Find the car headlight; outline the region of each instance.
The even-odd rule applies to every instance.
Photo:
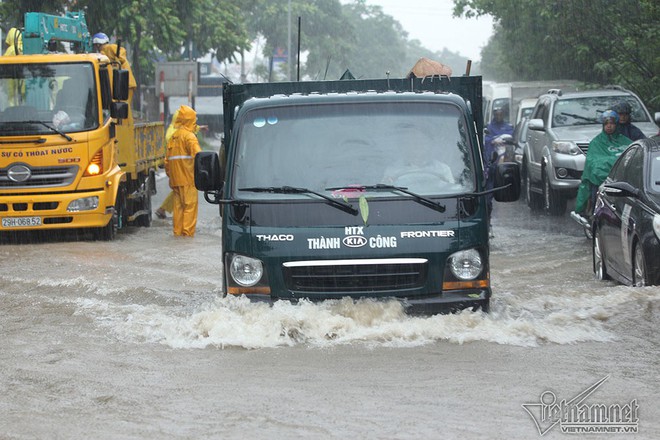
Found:
[[[241,286],[248,287],[253,286],[259,282],[264,274],[262,261],[256,259],[240,255],[235,255],[231,258],[229,270],[230,275],[235,282]]]
[[[75,212],[95,210],[98,206],[99,199],[98,196],[90,196],[92,197],[87,197],[71,201],[67,207],[67,212]]]
[[[581,154],[581,150],[579,148],[574,142],[568,141],[553,141],[552,146],[552,150],[557,153],[572,155],[576,155]]]
[[[469,249],[454,253],[449,257],[448,262],[452,274],[459,280],[470,280],[474,279],[482,272],[483,266],[481,255],[476,249]]]
[[[655,233],[657,238],[660,240],[660,215],[656,214],[653,218],[653,229]]]

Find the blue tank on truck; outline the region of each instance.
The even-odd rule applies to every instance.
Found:
[[[429,314],[466,309],[489,311],[491,295],[489,252],[489,225],[481,141],[483,130],[481,76],[446,77],[247,84],[226,84],[224,91],[225,147],[219,152],[200,152],[195,159],[196,186],[210,203],[221,204],[224,292],[229,295],[243,295],[255,301],[334,300],[344,298],[398,299],[409,314]],[[517,163],[498,164],[494,196],[497,201],[516,201],[520,195],[519,172]]]

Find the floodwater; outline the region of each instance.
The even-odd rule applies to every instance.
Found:
[[[492,248],[493,311],[489,315],[467,312],[448,316],[406,317],[397,303],[351,302],[266,306],[235,298],[222,298],[219,210],[201,199],[197,236],[192,239],[174,238],[171,233],[171,219],[154,221],[152,228],[126,230],[113,242],[54,240],[1,244],[0,252],[0,439],[392,439],[443,438],[513,439],[556,438],[660,438],[660,287],[631,288],[593,279],[590,244],[567,215],[559,219],[531,214],[523,203],[496,204]],[[540,415],[543,403],[569,401],[602,379],[606,379],[581,404],[635,409],[629,420],[638,434],[567,434]],[[166,182],[162,179],[154,206],[166,195]]]

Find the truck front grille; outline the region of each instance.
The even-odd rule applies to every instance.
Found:
[[[5,168],[0,168],[0,188],[27,188],[50,187],[66,186],[71,184],[74,180],[78,171],[78,166],[75,165],[71,166],[35,167],[30,169],[30,177],[23,181],[14,181],[9,178],[9,167]]]
[[[589,143],[577,143],[578,148],[586,155],[589,147]]]
[[[293,262],[283,264],[284,279],[287,289],[294,291],[312,293],[321,292],[332,293],[375,292],[419,288],[425,283],[427,271],[427,259],[382,259],[380,260],[353,260]]]

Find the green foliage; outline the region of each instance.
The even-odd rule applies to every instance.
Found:
[[[85,10],[90,33],[104,32],[112,38],[119,39],[131,55],[131,64],[138,83],[149,85],[154,83],[154,62],[159,61],[174,61],[200,57],[212,51],[219,61],[233,60],[259,36],[265,43],[259,49],[267,60],[276,48],[287,48],[291,44],[292,53],[291,74],[295,80],[297,69],[298,16],[300,21],[301,78],[306,79],[336,79],[348,68],[358,78],[381,78],[386,76],[399,77],[406,75],[420,57],[435,59],[451,67],[457,75],[464,72],[467,59],[446,49],[440,54],[424,48],[418,40],[408,41],[408,35],[397,21],[384,13],[381,7],[370,5],[364,0],[194,0],[116,0],[109,2],[93,0],[5,0],[0,5],[0,21],[5,29],[22,25],[23,13],[28,10],[59,14],[66,10]],[[286,79],[288,66],[283,66],[284,71],[277,77],[272,77],[267,63],[255,66],[253,72],[262,80]],[[291,36],[289,44],[289,17],[291,17]],[[476,64],[471,72],[478,70]]]
[[[22,26],[24,12],[35,11],[58,14],[66,10],[85,10],[88,27],[91,33],[103,32],[122,41],[122,45],[130,47],[132,55],[131,64],[139,84],[153,84],[154,62],[159,59],[178,60],[182,58],[181,47],[188,47],[191,41],[196,53],[203,54],[214,51],[219,59],[231,58],[239,50],[249,48],[249,40],[242,9],[243,5],[252,2],[237,0],[197,0],[193,2],[186,0],[116,0],[109,2],[103,2],[96,0],[4,0],[0,5],[0,21],[5,29],[14,26]]]
[[[618,84],[633,90],[654,110],[660,110],[660,30],[660,4],[655,0],[455,0],[455,15],[470,17],[490,14],[497,20],[498,26],[492,39],[482,53],[482,66],[485,76],[498,81],[517,80],[575,79],[589,83]]]

